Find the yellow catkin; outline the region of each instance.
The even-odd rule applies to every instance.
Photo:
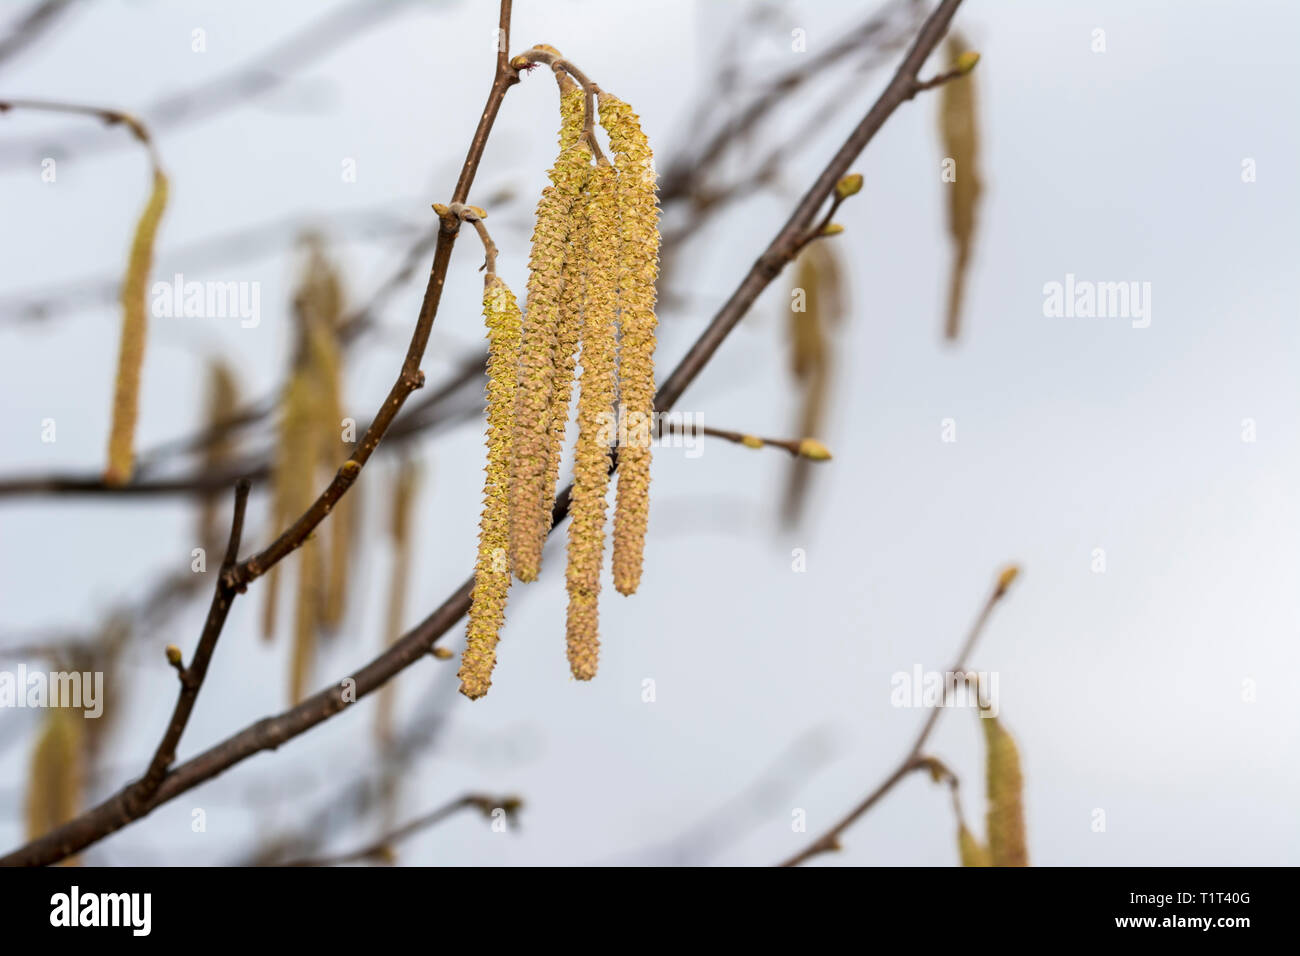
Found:
[[[789,339],[791,368],[801,391],[796,429],[805,436],[824,432],[832,382],[831,334],[846,313],[846,297],[843,271],[834,248],[829,243],[815,242],[804,248],[797,261],[789,315]],[[782,502],[782,521],[788,527],[796,526],[803,514],[811,479],[810,462],[801,458],[793,462],[790,467]]]
[[[990,865],[988,849],[982,845],[966,825],[964,821],[959,821],[958,836],[958,843],[961,867],[986,867]]]
[[[558,324],[561,306],[564,258],[573,222],[573,206],[589,176],[591,151],[584,142],[563,152],[549,173],[553,184],[544,190],[538,206],[530,260],[530,271],[514,404],[513,452],[511,469],[509,530],[511,566],[521,581],[535,580],[540,569],[542,551],[551,523],[552,502],[546,498],[552,431],[552,409],[556,363]]]
[[[419,475],[418,467],[409,460],[403,460],[395,477],[392,498],[392,508],[389,532],[392,543],[393,562],[391,571],[386,628],[387,632],[386,643],[390,644],[400,636],[405,613],[411,555],[411,539],[410,530],[412,507]],[[380,690],[376,718],[376,736],[381,747],[392,743],[392,719],[396,681],[389,681]]]
[[[555,497],[555,486],[559,484],[560,458],[564,449],[564,434],[568,428],[569,406],[573,393],[573,373],[576,363],[578,342],[582,328],[582,305],[586,296],[586,277],[590,271],[588,227],[584,213],[576,206],[565,252],[560,291],[559,319],[555,331],[555,379],[551,385],[551,424],[550,445],[547,449],[546,483],[542,491],[542,500],[548,508]],[[559,144],[575,144],[582,133],[583,93],[576,88],[565,93],[562,100],[563,127]],[[585,206],[585,200],[580,198],[577,202]]]
[[[342,440],[344,414],[342,404],[342,353],[334,324],[320,327],[315,336],[320,340],[313,370],[316,376],[318,396],[316,402],[317,418],[315,428],[318,439],[318,467],[327,471],[336,468],[340,458],[349,448]],[[328,569],[324,587],[324,605],[322,609],[322,621],[328,628],[337,629],[342,622],[345,613],[352,531],[355,525],[359,496],[348,493],[336,503],[329,522]],[[317,491],[314,487],[307,493],[309,498]],[[307,507],[310,501],[303,501],[301,508]]]
[[[584,128],[585,110],[585,92],[579,87],[565,74],[557,74],[557,79],[560,89],[561,126],[559,136],[559,145],[562,152],[576,145],[581,137]]]
[[[305,240],[308,250],[307,261],[295,300],[304,352],[302,358],[310,372],[316,396],[313,405],[315,413],[311,428],[316,438],[316,467],[327,471],[334,469],[345,446],[341,440],[344,415],[342,397],[343,365],[339,329],[344,309],[343,283],[337,265],[327,256],[323,239],[310,233]],[[351,531],[354,526],[357,497],[347,494],[335,506],[328,529],[327,577],[323,583],[324,597],[321,622],[331,629],[337,628],[342,621],[345,609]],[[300,511],[310,503],[306,500],[297,503]],[[293,520],[297,515],[286,515],[286,520]]]
[[[655,388],[653,358],[656,341],[655,306],[659,248],[658,213],[653,157],[637,116],[626,103],[611,95],[600,93],[600,121],[607,132],[618,170],[618,208],[621,240],[618,255],[618,277],[621,339],[618,352],[621,419],[618,480],[614,526],[613,571],[616,590],[628,596],[637,590],[641,576],[648,515],[653,408]]]
[[[315,461],[312,425],[314,420],[316,394],[309,369],[300,367],[293,372],[284,392],[274,474],[272,500],[273,525],[279,529],[299,514],[311,496]],[[275,565],[268,573],[267,594],[263,620],[263,636],[268,639],[274,634],[279,586],[279,566]]]
[[[43,726],[32,756],[26,806],[27,839],[35,839],[74,817],[78,811],[81,802],[84,773],[83,718],[79,712],[62,708],[49,708],[43,722]]]
[[[502,280],[491,274],[486,277],[483,303],[489,348],[488,359],[486,451],[487,455],[478,554],[468,619],[466,644],[459,672],[461,693],[474,700],[483,696],[490,686],[510,582],[509,549],[509,487],[513,440],[512,417],[515,408],[516,370],[523,327],[516,298]]]
[[[161,170],[155,170],[151,194],[136,226],[121,292],[123,315],[108,451],[108,463],[103,480],[117,486],[130,480],[134,464],[134,439],[138,415],[142,368],[147,336],[147,290],[157,230],[168,199],[168,180]]]
[[[209,362],[205,417],[207,428],[217,428],[228,422],[237,410],[240,395],[237,380],[229,364],[220,359]],[[218,516],[227,493],[223,490],[204,496],[200,509],[198,537],[201,545],[212,554],[222,547]],[[231,459],[235,446],[230,432],[226,431],[206,445],[203,457],[203,466],[206,473],[216,472]]]
[[[264,641],[269,641],[274,637],[279,590],[279,564],[270,569],[266,574],[265,597],[263,607],[262,622],[262,636]]]
[[[611,439],[617,436],[613,409],[616,395],[616,322],[618,305],[617,268],[620,252],[618,176],[613,166],[603,161],[592,174],[585,208],[590,255],[582,331],[581,372],[578,406],[578,433],[574,470],[574,488],[570,505],[566,583],[569,598],[566,628],[568,662],[574,678],[587,681],[596,675],[599,648],[598,625],[598,599],[604,548],[607,493],[610,479]]]
[[[973,75],[963,75],[944,84],[940,92],[940,125],[945,159],[956,160],[955,181],[944,184],[948,191],[948,227],[954,250],[954,260],[949,286],[945,335],[950,341],[958,336],[967,275],[973,247],[977,209],[982,188],[978,163],[979,157],[974,80]],[[949,38],[947,48],[951,59],[958,60],[966,50],[965,42],[954,32]]]
[[[342,397],[343,364],[339,330],[343,314],[344,293],[338,269],[325,253],[322,238],[310,233],[302,239],[307,252],[293,302],[298,334],[289,381],[282,398],[280,429],[274,473],[273,524],[278,530],[287,526],[312,504],[323,475],[333,471],[347,447],[342,441],[343,416]],[[351,533],[358,499],[350,494],[336,504],[328,526],[314,542],[313,560],[319,563],[311,583],[312,598],[299,592],[296,634],[311,624],[313,649],[317,624],[334,630],[343,620]],[[264,637],[273,635],[279,588],[278,567],[270,569],[263,623]],[[295,654],[303,648],[303,642],[295,636]],[[314,610],[304,610],[310,602]]]
[[[555,375],[552,384],[550,416],[551,422],[544,485],[540,497],[547,510],[553,501],[558,481],[560,463],[568,421],[586,285],[589,266],[586,215],[573,215],[566,246],[561,277],[561,296],[556,329]],[[562,82],[561,106],[562,122],[560,141],[562,150],[577,145],[582,132],[584,115],[584,92],[570,82],[567,90]]]
[[[986,746],[987,822],[988,846],[990,862],[992,866],[1028,866],[1028,860],[1022,798],[1023,782],[1018,751],[1014,741],[997,718],[981,714]]]

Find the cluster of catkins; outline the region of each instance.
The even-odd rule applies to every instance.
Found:
[[[618,462],[612,565],[616,589],[629,596],[640,582],[647,517],[654,384],[655,300],[659,239],[652,153],[629,105],[602,91],[598,97],[600,120],[615,159],[595,156],[584,132],[586,93],[562,75],[560,151],[538,205],[524,313],[504,281],[490,272],[485,281],[484,310],[489,342],[487,401],[487,466],[478,554],[465,649],[459,674],[462,694],[477,699],[489,691],[511,572],[522,581],[536,580],[549,531],[576,365],[581,364],[573,490],[569,506],[567,650],[572,676],[586,681],[596,674],[598,654],[598,597],[604,549],[607,494],[616,442]]]

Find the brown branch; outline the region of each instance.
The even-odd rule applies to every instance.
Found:
[[[600,92],[599,86],[574,64],[561,56],[552,48],[538,45],[531,48],[511,60],[511,65],[520,70],[525,70],[539,63],[550,65],[558,78],[563,74],[567,74],[581,86],[584,92],[584,119],[582,137],[588,145],[596,162],[606,159],[594,133],[597,110],[596,97]],[[562,93],[564,88],[561,82]]]
[[[272,252],[278,252],[287,244],[298,241],[304,231],[313,228],[326,233],[345,233],[350,241],[375,240],[419,234],[417,243],[425,243],[431,251],[437,231],[391,213],[394,200],[368,207],[331,214],[327,217],[297,214],[211,236],[158,253],[157,273],[164,274],[180,270],[173,267],[185,262],[185,271],[219,267],[236,262],[246,262]],[[0,295],[0,322],[15,324],[49,320],[62,311],[114,301],[120,291],[121,275],[93,273],[82,277]],[[358,309],[343,322],[345,326],[354,319]]]
[[[459,811],[471,808],[476,809],[489,819],[496,809],[502,809],[510,820],[522,806],[522,802],[517,796],[496,797],[480,794],[468,794],[399,827],[363,847],[337,855],[270,864],[275,866],[298,867],[325,867],[365,861],[392,862],[391,858],[393,845],[452,816]]]
[[[677,434],[686,435],[697,430],[701,434],[722,439],[751,448],[770,447],[783,449],[794,457],[804,457],[817,461],[830,460],[830,454],[821,443],[813,439],[779,439],[762,437],[753,434],[704,426],[695,427],[669,422],[660,425],[660,433]]]
[[[372,0],[354,0],[346,4],[336,6],[301,30],[276,44],[254,60],[209,80],[170,94],[150,104],[141,111],[156,131],[174,128],[227,110],[280,86],[292,72],[326,53],[363,35],[366,29],[378,25],[405,5],[401,2],[376,3]],[[0,167],[26,162],[31,152],[48,143],[51,137],[47,136],[39,140],[9,144],[0,158]],[[75,138],[61,149],[64,156],[106,147],[112,140]]]
[[[692,195],[701,170],[716,169],[724,153],[806,83],[823,76],[830,67],[871,42],[880,51],[892,50],[910,36],[920,8],[913,0],[898,0],[855,26],[832,32],[840,38],[828,48],[815,63],[795,67],[765,82],[748,106],[709,135],[701,137],[697,132],[704,119],[703,111],[721,102],[729,102],[736,94],[733,75],[721,75],[713,85],[722,88],[722,95],[711,95],[689,125],[691,132],[689,142],[698,146],[676,157],[662,174],[660,185],[661,204]],[[787,139],[793,142],[805,137],[794,136]]]
[[[178,495],[203,495],[226,488],[241,476],[257,481],[271,475],[271,455],[265,454],[233,462],[216,471],[200,469],[169,478],[144,478],[116,487],[106,484],[99,473],[38,475],[0,479],[0,498],[45,495],[74,495],[122,497],[158,497]],[[407,414],[391,427],[385,438],[382,450],[399,447],[431,427],[459,420],[462,409],[446,409],[452,399],[476,386],[483,374],[485,358],[477,356],[464,361],[438,389],[407,409]],[[467,401],[463,412],[477,414],[483,409]],[[206,444],[209,435],[220,436],[220,427],[201,436]],[[240,415],[226,421],[243,424]]]
[[[484,248],[484,265],[480,268],[489,276],[496,275],[496,263],[499,250],[495,243],[492,239],[484,221],[486,213],[476,207],[454,204],[449,210],[463,222],[469,222],[475,230]]]
[[[158,172],[161,168],[154,142],[145,124],[135,116],[125,111],[97,106],[35,99],[0,99],[0,113],[16,110],[74,114],[92,117],[110,126],[123,125],[146,149],[154,171]]]
[[[435,643],[467,613],[474,581],[472,575],[419,625],[341,683],[322,690],[286,711],[258,721],[173,769],[149,802],[134,818],[120,813],[120,792],[48,834],[0,858],[0,865],[41,865],[53,863],[101,839],[157,807],[263,750],[273,749],[334,716],[428,654]],[[916,75],[929,54],[940,41],[961,0],[942,0],[923,27],[890,83],[799,203],[783,227],[657,393],[656,409],[668,410],[702,370],[750,306],[790,260],[793,249],[852,162],[898,106],[915,96]],[[487,139],[482,126],[495,116],[500,97],[517,76],[505,81],[500,69],[505,57],[498,55],[498,73],[475,142]],[[556,496],[552,531],[568,513],[571,485]],[[508,24],[509,0],[503,0],[502,21]],[[469,184],[462,185],[453,201],[463,201]],[[474,146],[465,166],[478,166]]]
[[[820,208],[862,150],[896,109],[917,94],[917,76],[926,59],[941,40],[961,0],[943,0],[926,21],[904,60],[883,92],[801,200],[781,231],[755,263],[739,287],[660,389],[656,398],[656,409],[662,411],[672,406],[711,358],[723,341],[752,305],[759,295],[793,258]]]
[[[874,806],[911,772],[922,769],[935,773],[936,758],[923,756],[923,751],[944,709],[947,687],[945,696],[930,712],[912,746],[891,774],[838,822],[807,847],[781,863],[781,867],[795,867],[819,854],[841,850],[840,838],[847,829]],[[948,673],[955,674],[963,672],[969,657],[995,607],[1005,595],[1015,571],[1009,567],[1001,576],[984,604]],[[950,772],[946,774],[955,783],[955,778]]]
[[[28,47],[57,22],[58,17],[70,7],[70,0],[43,0],[26,13],[14,26],[10,33],[0,41],[0,64],[8,60]]]
[[[175,758],[175,754],[206,676],[207,670],[230,608],[239,589],[232,573],[237,561],[251,484],[246,478],[236,483],[231,531],[212,600],[199,642],[190,664],[183,667],[179,650],[172,646],[168,648],[168,660],[178,671],[181,688],[168,726],[143,777],[129,788],[123,804],[130,809],[142,806],[152,797]]]
[[[399,374],[387,397],[349,458],[340,467],[331,483],[296,521],[266,548],[239,563],[231,572],[232,579],[241,590],[303,544],[311,533],[329,514],[353,484],[410,394],[424,385],[425,377],[420,366],[438,309],[454,243],[460,227],[460,219],[448,209],[440,217],[440,228],[430,276],[415,329]],[[509,64],[507,51],[512,0],[501,0],[497,62],[493,83],[477,128],[474,134],[450,204],[452,208],[465,203],[501,104],[508,89],[519,81],[518,71]]]

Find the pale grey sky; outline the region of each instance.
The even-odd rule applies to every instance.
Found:
[[[976,49],[985,192],[961,344],[949,349],[939,338],[949,260],[934,95],[900,108],[858,163],[867,185],[842,211],[836,249],[851,274],[852,302],[825,439],[836,459],[820,469],[805,529],[782,534],[774,517],[788,460],[717,442],[696,459],[667,449],[656,457],[646,578],[636,597],[604,596],[601,674],[588,686],[569,680],[563,649],[564,591],[558,552],[538,584],[514,588],[493,689],[484,701],[452,700],[449,728],[406,783],[402,816],[413,816],[468,790],[518,792],[526,799],[522,832],[500,835],[467,815],[402,844],[403,863],[539,864],[633,859],[705,822],[711,835],[753,824],[715,862],[770,864],[799,849],[887,775],[925,716],[889,703],[894,672],[946,668],[1001,565],[1015,560],[1025,572],[994,617],[972,664],[999,673],[1001,715],[1023,750],[1031,861],[1040,864],[1295,864],[1300,858],[1297,674],[1300,564],[1297,266],[1300,11],[1292,3],[966,1],[956,21]],[[495,3],[416,3],[311,66],[270,97],[158,137],[174,185],[159,252],[256,222],[383,205],[419,224],[448,196],[489,82]],[[77,12],[55,35],[0,73],[0,92],[134,108],[246,61],[317,14],[317,4],[111,2]],[[191,559],[193,511],[181,500],[0,500],[0,603],[4,635],[81,626]],[[663,169],[689,133],[688,114],[744,5],[701,0],[643,4],[518,0],[513,47],[550,42],[639,111]],[[273,825],[293,825],[370,760],[371,702],[175,801],[97,848],[97,862],[227,863]],[[29,326],[0,325],[0,472],[100,467],[117,339],[117,310],[106,304]],[[3,156],[0,296],[120,268],[148,178],[137,149],[59,158],[56,184],[40,181],[40,157]],[[251,394],[272,386],[287,359],[292,258],[274,254],[201,276],[261,282],[263,322],[252,330],[231,319],[158,319],[152,325],[139,438],[142,447],[184,433],[199,415],[204,357],[218,351],[236,363]],[[744,202],[691,240],[662,320],[658,365],[666,375],[884,83],[892,67],[871,73],[821,134],[800,147],[777,187]],[[481,423],[441,433],[418,449],[426,467],[408,612],[414,624],[458,585],[473,563],[481,462]],[[775,435],[791,432],[781,278],[678,405],[713,425]],[[529,213],[552,155],[556,123],[553,83],[538,73],[509,94],[474,193],[512,184],[521,197],[497,219],[503,278],[523,290]],[[236,604],[182,749],[186,757],[284,705],[286,638],[268,648],[258,638],[262,593]],[[852,828],[832,863],[953,865],[956,855],[948,793],[918,775]],[[207,598],[141,644],[106,704],[126,709],[115,733],[114,787],[146,764],[175,691],[161,646],[194,647]],[[755,80],[834,41],[860,3],[778,4],[753,52]],[[348,628],[317,668],[317,686],[348,673],[379,650],[388,554],[373,540],[362,552]],[[478,254],[468,239],[458,248],[424,368],[434,382],[480,340]],[[415,283],[392,301],[349,371],[348,405],[367,415],[391,385],[420,296]],[[1066,278],[1151,283],[1151,321],[1045,317],[1042,287]],[[971,712],[949,712],[929,748],[962,775],[966,818],[982,822],[981,741]],[[0,750],[0,844],[19,842],[27,740]],[[357,298],[382,279],[404,245],[401,240],[341,247]],[[728,803],[793,746],[806,752],[755,819]],[[416,714],[455,666],[429,661],[399,678],[400,713]],[[17,114],[0,118],[0,146],[79,124]],[[249,795],[288,779],[314,786],[257,823]],[[829,81],[779,113],[775,135],[791,135],[839,81]],[[388,463],[378,462],[359,484],[369,515],[382,522]],[[30,713],[0,712],[1,738],[34,729]],[[269,539],[259,494],[250,545]],[[349,830],[331,845],[342,850],[375,834]],[[57,419],[57,443],[40,442],[41,419]],[[793,28],[807,30],[808,52],[789,50]],[[207,832],[190,832],[193,809],[207,810]],[[809,833],[791,832],[794,810],[806,810]],[[357,182],[341,182],[343,159],[356,159]],[[807,572],[791,572],[793,548],[807,552]],[[193,29],[206,30],[207,52],[191,52]],[[1092,571],[1094,548],[1106,550],[1106,573]],[[958,441],[939,440],[949,417]]]

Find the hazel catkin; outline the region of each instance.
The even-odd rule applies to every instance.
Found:
[[[570,514],[566,584],[569,597],[566,627],[566,645],[571,672],[579,681],[594,678],[598,660],[598,598],[604,546],[607,495],[610,473],[610,441],[613,434],[616,369],[617,261],[620,254],[618,176],[609,162],[601,162],[592,174],[584,209],[587,222],[590,263],[586,276],[586,298],[583,312],[580,391],[578,403],[578,433]]]
[[[980,713],[986,744],[987,828],[989,861],[992,866],[1028,866],[1022,796],[1023,781],[1018,750],[1013,739],[996,717]]]
[[[509,508],[508,489],[513,440],[512,417],[517,384],[515,371],[521,343],[521,317],[516,298],[503,281],[492,273],[486,277],[483,301],[489,346],[488,363],[486,444],[488,449],[477,560],[468,620],[467,641],[459,673],[462,693],[474,700],[485,695],[489,689],[510,581],[510,570],[507,556],[509,545]]]
[[[585,199],[579,195],[574,204],[561,275],[560,305],[557,316],[555,366],[550,405],[550,429],[543,488],[540,493],[542,507],[549,510],[555,495],[570,411],[577,352],[580,340],[587,275],[590,265]],[[561,150],[578,145],[583,129],[585,93],[564,75],[560,74],[562,124],[560,139]],[[588,183],[584,178],[582,188]]]
[[[121,293],[123,313],[108,452],[108,462],[104,477],[106,484],[119,485],[131,480],[134,464],[134,439],[138,415],[142,368],[147,336],[147,283],[152,267],[154,246],[158,227],[167,204],[169,188],[167,177],[161,170],[155,169],[151,194],[137,224],[130,251]]]
[[[656,323],[655,306],[659,243],[656,178],[651,151],[636,114],[621,100],[604,92],[600,94],[600,120],[609,137],[618,171],[618,210],[620,221],[620,244],[618,257],[619,319],[621,335],[619,346],[620,430],[619,470],[614,525],[613,571],[616,590],[628,596],[636,591],[640,581],[648,516],[648,497],[655,387],[653,365]]]
[[[526,308],[523,316],[517,387],[514,399],[514,428],[510,486],[509,533],[511,566],[521,581],[535,581],[540,569],[542,548],[551,525],[551,502],[545,495],[550,459],[553,397],[564,259],[573,221],[573,205],[588,179],[591,151],[583,141],[563,152],[549,173],[553,184],[545,189],[539,203],[531,253]]]

